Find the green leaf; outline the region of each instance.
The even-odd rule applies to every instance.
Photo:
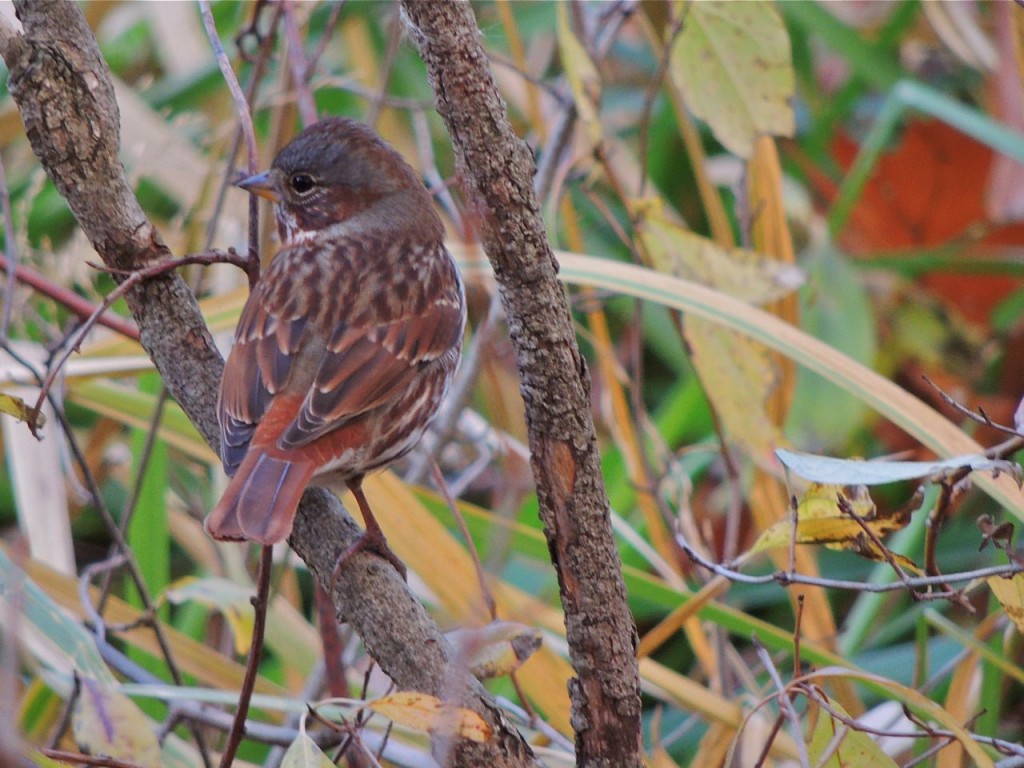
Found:
[[[34,629],[45,642],[34,642],[25,646],[47,663],[62,659],[67,661],[67,665],[81,674],[111,684],[116,680],[99,654],[92,636],[79,624],[73,620],[41,589],[33,582],[11,561],[6,552],[0,549],[0,610],[6,610],[11,601],[17,605],[27,628]]]
[[[865,366],[872,366],[877,354],[876,325],[874,313],[862,277],[854,266],[835,249],[826,245],[815,249],[801,262],[807,273],[807,283],[801,293],[800,324],[804,330]],[[796,444],[828,452],[832,449],[842,450],[869,414],[863,402],[802,367],[798,370],[794,402],[801,405],[789,411],[785,434]]]
[[[759,0],[751,2],[727,2],[723,0],[703,0],[685,5],[683,27],[672,51],[670,75],[680,89],[690,110],[709,124],[714,135],[730,152],[745,158],[751,155],[755,138],[762,134],[792,136],[795,128],[794,114],[790,101],[794,93],[794,79],[788,35],[780,16],[772,4]]]

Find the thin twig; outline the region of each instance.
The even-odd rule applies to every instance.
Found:
[[[940,494],[933,509],[927,519],[925,529],[925,572],[930,576],[940,576],[936,554],[938,534],[952,512],[954,506],[964,495],[965,489],[963,483],[970,473],[970,468],[962,468],[943,479],[940,485]],[[960,605],[972,613],[976,612],[974,608],[966,598],[961,597]]]
[[[481,593],[492,621],[497,620],[497,606],[492,592],[487,583],[485,572],[480,560],[478,551],[464,519],[448,486],[438,462],[432,459],[431,468],[435,484],[445,500],[465,542],[473,563]]]
[[[217,226],[222,212],[228,189],[237,177],[235,163],[240,146],[245,137],[244,121],[240,119],[234,135],[216,199],[206,228],[204,250],[211,250]],[[251,78],[244,96],[246,103],[252,105],[272,52],[277,28],[282,16],[282,4],[275,4],[275,11],[267,35],[261,38],[256,32],[255,37],[259,42],[259,55],[252,60]],[[254,13],[253,25],[258,22],[259,8]],[[251,164],[246,168],[250,174],[255,170]],[[236,37],[236,45],[240,41]]]
[[[254,129],[248,103],[229,61],[219,37],[213,17],[209,0],[199,0],[200,9],[206,31],[223,77],[234,102],[247,149],[247,168],[250,174],[257,172],[258,154]],[[257,195],[249,195],[249,231],[248,258],[245,267],[251,287],[259,278],[259,230],[258,223],[259,211]]]
[[[136,474],[132,486],[132,493],[123,510],[120,523],[120,527],[123,532],[127,533],[136,509],[144,481],[158,436],[168,397],[167,389],[162,386],[146,433],[146,437],[142,452],[138,458]],[[101,587],[101,593],[97,603],[99,613],[103,612],[112,582],[111,575],[109,571],[104,577]]]
[[[896,574],[901,583],[905,585],[910,577],[896,560],[891,551],[884,543],[876,532],[861,515],[857,513],[853,506],[845,495],[839,494],[837,501],[839,511],[854,520],[874,547],[876,552],[880,554]],[[929,575],[940,575],[937,572]]]
[[[650,124],[654,103],[670,65],[675,40],[682,31],[689,12],[689,4],[684,4],[682,11],[672,24],[671,28],[664,41],[664,46],[655,71],[646,90],[638,131],[639,141],[638,156],[640,163],[640,175],[638,183],[637,197],[642,198],[646,193],[648,173],[650,130]]]
[[[803,737],[802,728],[799,716],[794,707],[791,698],[791,694],[787,695],[787,687],[784,683],[770,655],[754,634],[751,639],[757,655],[780,695],[776,697],[780,712],[780,716],[788,720],[793,730],[794,743],[796,744],[801,764],[805,768],[809,768],[810,763]]]
[[[431,141],[429,125],[423,110],[410,110],[420,167],[428,189],[458,228],[460,237],[465,241],[469,242],[476,239],[470,228],[470,219],[456,202],[447,183],[438,169]]]
[[[676,539],[687,556],[697,565],[734,582],[757,585],[775,583],[785,586],[797,584],[826,588],[877,593],[888,592],[906,588],[923,588],[996,576],[1009,577],[1024,571],[1024,566],[1017,564],[994,566],[956,573],[945,574],[940,576],[910,577],[904,582],[873,583],[860,581],[842,580],[808,576],[798,573],[778,571],[760,576],[752,576],[706,559],[697,552],[690,543],[677,532]],[[927,597],[948,597],[946,593],[936,593]]]
[[[93,756],[57,749],[44,749],[40,752],[47,757],[64,762],[90,766],[97,766],[103,768],[138,768],[138,762],[127,762],[104,756]]]
[[[294,11],[295,5],[289,1],[281,4],[289,67],[291,71],[293,87],[302,121],[304,126],[312,125],[317,119],[317,111],[314,96],[307,76],[310,66],[304,51],[301,38]]]
[[[2,314],[0,318],[0,342],[6,341],[12,315],[16,281],[15,277],[18,267],[18,252],[12,214],[9,189],[7,181],[5,167],[0,155],[0,207],[3,217],[7,279],[4,291]]]
[[[326,23],[323,28],[321,38],[307,62],[307,69],[304,74],[303,77],[307,82],[311,80],[320,59],[330,42],[340,17],[341,11],[347,5],[347,0],[340,0],[332,5],[330,15]]]
[[[235,44],[243,61],[251,64],[253,59],[246,49],[246,41],[249,37],[255,40],[255,47],[259,48],[263,46],[272,33],[265,36],[259,32],[259,23],[264,11],[273,5],[277,5],[268,0],[256,0],[252,5],[252,10],[248,23],[237,32],[234,39]]]
[[[256,680],[264,640],[266,619],[268,607],[273,548],[269,546],[262,546],[257,583],[257,593],[253,601],[255,615],[254,620],[252,643],[246,665],[246,671],[241,690],[235,718],[220,763],[220,768],[230,768],[245,731],[245,722]]]
[[[56,728],[50,738],[50,749],[56,749],[64,737],[67,731],[71,726],[73,716],[78,697],[81,695],[81,685],[78,673],[75,671],[72,676],[73,680],[73,684],[71,692],[63,708]]]
[[[971,410],[957,401],[927,376],[921,376],[927,384],[932,387],[944,402],[958,413],[974,421],[993,429],[1018,438],[1024,439],[1024,434],[1017,430],[995,422],[980,408],[976,411]]]
[[[126,273],[101,267],[96,268],[128,276],[106,296],[104,300],[78,329],[63,345],[63,351],[52,365],[43,383],[33,410],[39,414],[43,402],[48,396],[54,380],[71,354],[78,350],[81,343],[103,313],[129,290],[141,282],[189,264],[233,263],[244,268],[246,264],[230,251],[226,254],[217,252],[160,261],[142,269]]]

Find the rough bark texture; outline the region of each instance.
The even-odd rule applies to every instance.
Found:
[[[141,209],[119,161],[119,115],[109,70],[77,5],[63,1],[19,0],[15,6],[24,26],[24,36],[6,24],[0,24],[0,52],[10,72],[9,86],[21,113],[32,148],[106,265],[127,271],[172,256]],[[479,683],[452,662],[454,655],[445,638],[390,565],[371,555],[357,555],[346,567],[335,584],[330,583],[334,562],[360,531],[334,496],[314,489],[304,496],[290,543],[330,593],[338,615],[355,627],[372,655],[401,689],[422,691],[444,697],[460,696],[461,703],[480,713],[495,731],[491,740],[483,744],[461,741],[434,745],[447,756],[447,765],[508,767],[534,765],[532,752]],[[176,274],[146,282],[128,293],[127,302],[140,329],[142,343],[173,395],[208,442],[216,449],[220,437],[215,414],[216,395],[223,364],[192,294]]]
[[[427,66],[440,113],[451,133],[460,176],[482,216],[483,244],[498,281],[521,374],[521,391],[525,402],[533,468],[548,545],[558,573],[571,656],[578,678],[570,683],[578,765],[622,768],[642,765],[639,676],[635,656],[636,631],[628,608],[618,555],[614,543],[590,407],[589,376],[577,346],[566,298],[556,276],[558,266],[547,239],[531,182],[535,168],[531,153],[513,132],[491,74],[469,3],[401,1],[407,25]]]

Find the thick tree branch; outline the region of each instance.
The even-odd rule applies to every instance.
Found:
[[[488,66],[471,6],[463,0],[442,3],[401,0],[407,24],[425,62],[437,99],[437,107],[450,132],[461,178],[482,216],[483,244],[498,281],[519,366],[526,409],[533,468],[548,545],[558,574],[572,660],[579,677],[570,683],[578,765],[627,767],[642,765],[639,676],[635,656],[636,637],[609,518],[609,505],[604,487],[590,406],[588,371],[577,347],[566,298],[556,276],[558,266],[547,239],[532,184],[535,168],[531,152],[514,134]]]
[[[24,35],[0,19],[0,52],[10,72],[9,84],[34,151],[107,267],[131,271],[171,255],[140,207],[119,162],[119,115],[109,70],[77,5],[63,0],[45,2],[18,0],[15,7],[24,26]],[[334,496],[318,489],[305,495],[290,542],[330,594],[338,614],[353,625],[378,663],[402,689],[419,690],[443,697],[457,691],[463,704],[479,712],[494,729],[494,737],[484,745],[465,742],[437,746],[451,756],[450,764],[464,766],[532,766],[532,752],[479,683],[453,662],[454,654],[439,629],[389,565],[372,555],[358,555],[348,564],[336,582],[330,583],[335,561],[360,531]],[[216,449],[219,437],[215,413],[216,396],[223,364],[194,299],[181,277],[171,274],[140,283],[126,293],[126,300],[139,327],[142,344],[158,368],[168,388],[207,441]]]

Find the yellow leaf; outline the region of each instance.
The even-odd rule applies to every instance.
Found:
[[[131,699],[108,686],[90,678],[81,677],[79,694],[75,702],[72,724],[75,741],[83,752],[95,756],[102,756],[130,762],[143,768],[160,768],[162,764],[159,745],[151,723]]]
[[[769,414],[768,404],[780,382],[777,360],[768,349],[743,335],[702,318],[687,317],[684,330],[695,367],[727,436],[758,462],[766,467],[771,461],[771,451],[780,441],[779,429]],[[802,280],[802,273],[792,266],[745,249],[724,248],[687,230],[669,219],[660,203],[641,199],[630,206],[646,257],[658,271],[701,283],[751,303],[764,303],[790,295]]]
[[[481,628],[453,630],[446,635],[458,654],[460,659],[478,679],[488,679],[506,675],[517,669],[541,646],[542,640],[539,630],[517,622],[495,621]]]
[[[780,430],[767,413],[766,403],[778,382],[777,367],[770,351],[765,347],[731,330],[701,318],[691,317],[685,322],[685,334],[698,375],[728,438],[739,446],[755,461],[765,467],[771,462],[772,450],[781,441]]]
[[[599,115],[599,106],[601,95],[601,79],[598,71],[585,48],[572,31],[569,15],[570,4],[559,2],[557,20],[557,37],[561,61],[574,98],[577,112],[591,142],[595,146],[600,143],[602,136]]]
[[[710,126],[715,136],[730,152],[745,158],[751,157],[756,137],[763,134],[789,136],[793,134],[795,123],[791,100],[794,94],[794,78],[787,32],[776,8],[764,0],[745,2],[727,2],[723,0],[702,0],[681,4],[678,12],[686,14],[683,27],[672,50],[670,76],[683,95],[687,106]]]
[[[429,733],[448,735],[479,742],[485,742],[491,735],[490,726],[476,713],[469,709],[447,705],[435,697],[417,692],[401,692],[367,703],[366,707],[398,724]]]
[[[866,733],[856,730],[833,718],[830,713],[821,709],[807,749],[811,764],[825,768],[882,768],[896,765]],[[845,717],[847,714],[840,705],[831,699],[827,699],[831,708]],[[837,737],[841,739],[837,747],[833,742]]]
[[[20,398],[6,394],[0,393],[0,413],[8,414],[19,420],[27,423],[31,428],[36,429],[41,428],[45,423],[45,416],[41,413],[37,413],[34,409],[30,407]]]
[[[248,653],[251,643],[254,624],[254,611],[251,602],[252,595],[251,591],[229,580],[209,577],[200,579],[188,575],[178,580],[171,585],[164,594],[163,598],[174,604],[192,601],[221,612],[231,629],[236,652],[240,656]]]
[[[1014,623],[1020,633],[1024,635],[1024,574],[1017,573],[1012,578],[990,577],[987,581],[993,594],[1003,607],[1009,617]]]
[[[796,526],[791,520],[780,520],[765,530],[751,548],[751,552],[758,552],[788,545],[792,537],[799,544],[823,544],[835,549],[850,550],[874,560],[894,559],[903,568],[914,573],[920,573],[920,569],[908,558],[879,548],[856,519],[844,510],[852,509],[868,528],[879,538],[906,526],[910,517],[910,508],[905,508],[886,514],[879,513],[864,486],[847,486],[812,484],[798,505]]]
[[[829,484],[811,483],[798,503],[797,515],[799,519],[839,517],[845,514],[839,504],[839,497],[843,498],[845,504],[859,516],[865,520],[874,518],[877,512],[876,507],[865,486],[841,486]]]
[[[638,221],[636,228],[651,266],[659,271],[709,286],[751,303],[759,304],[776,300],[792,293],[803,282],[803,272],[798,268],[748,249],[722,247],[710,239],[700,236],[669,220],[662,212],[663,206],[642,199],[631,204],[631,213]]]

